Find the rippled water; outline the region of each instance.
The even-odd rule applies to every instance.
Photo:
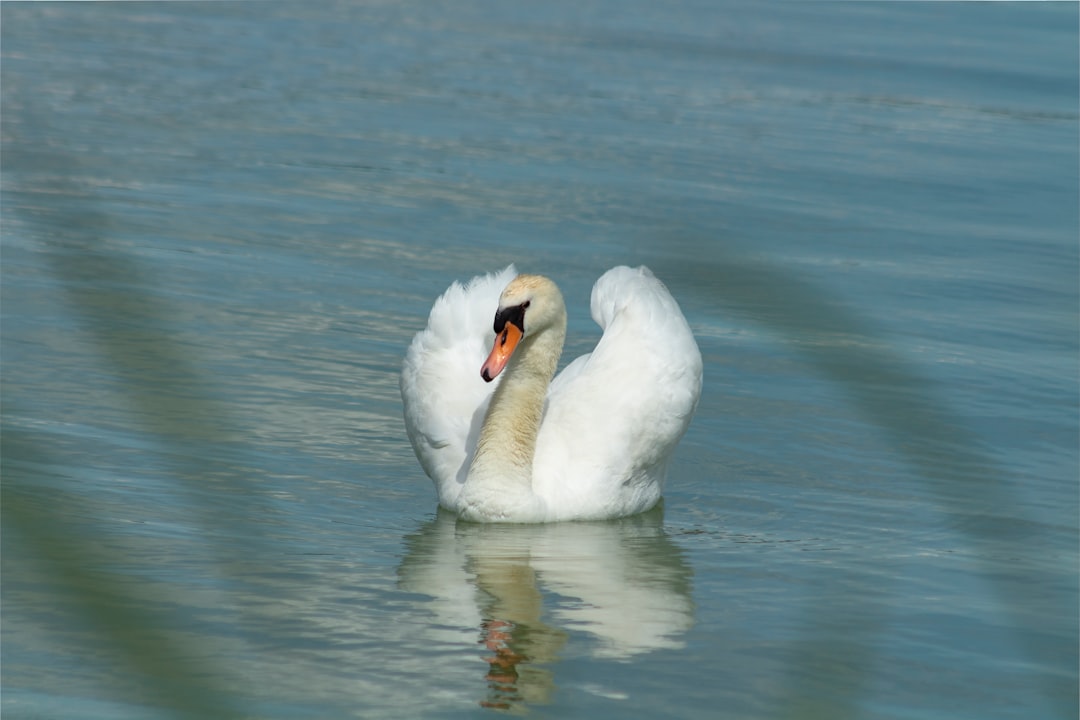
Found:
[[[521,5],[469,4],[2,4],[2,52],[3,698],[4,717],[461,717],[499,710],[542,717],[1069,718],[1077,716],[1078,216],[1077,6],[1070,4],[795,3],[776,5],[610,3]],[[510,263],[557,279],[570,305],[569,359],[596,342],[586,305],[592,281],[610,265],[646,263],[669,284],[695,331],[706,363],[703,401],[672,466],[663,509],[626,521],[526,527],[472,527],[435,512],[435,492],[412,456],[400,417],[397,367],[435,296],[451,282]]]

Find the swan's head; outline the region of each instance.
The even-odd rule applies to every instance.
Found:
[[[490,383],[506,366],[517,347],[526,339],[538,336],[548,329],[555,327],[565,331],[566,317],[565,305],[561,293],[553,281],[543,276],[522,274],[511,281],[501,294],[494,320],[495,341],[491,353],[481,369],[481,377]],[[562,338],[559,337],[560,352]]]

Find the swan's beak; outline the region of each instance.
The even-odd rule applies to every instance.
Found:
[[[501,332],[497,334],[492,350],[481,369],[481,375],[485,382],[491,382],[505,367],[514,351],[523,337],[523,332],[518,326],[508,321]]]

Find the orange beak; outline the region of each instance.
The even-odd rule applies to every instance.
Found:
[[[516,325],[508,321],[501,332],[497,335],[492,349],[481,369],[481,376],[487,382],[491,382],[505,367],[523,336],[522,330]]]

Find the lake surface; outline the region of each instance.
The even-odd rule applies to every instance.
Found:
[[[1078,710],[1078,166],[1077,4],[608,2],[588,3],[240,3],[2,4],[2,45],[3,714],[5,718],[459,718],[504,713],[556,718],[1076,718]],[[667,283],[690,321],[705,360],[704,396],[671,467],[662,509],[625,521],[522,527],[460,525],[442,513],[405,437],[396,380],[402,355],[435,298],[450,282],[513,264],[557,279],[570,306],[566,363],[597,341],[587,308],[592,281],[611,265],[646,264]]]

